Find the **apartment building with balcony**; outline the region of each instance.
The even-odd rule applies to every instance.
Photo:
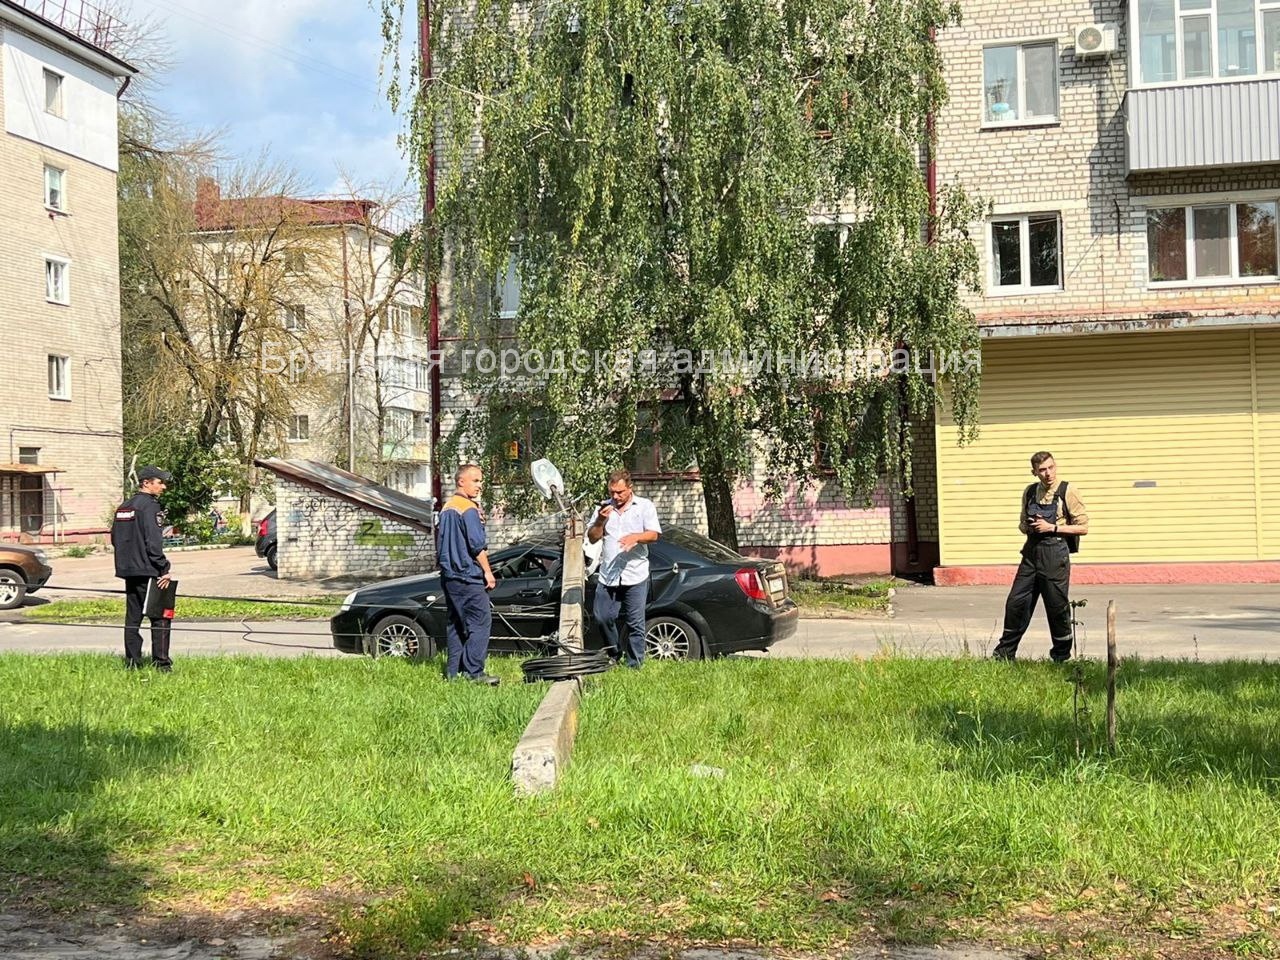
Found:
[[[964,0],[962,23],[938,34],[951,99],[937,118],[937,182],[958,184],[989,203],[989,216],[973,226],[983,262],[982,289],[972,299],[984,342],[980,438],[959,448],[954,426],[939,413],[936,451],[941,583],[1006,582],[1022,541],[1016,525],[1031,452],[1048,449],[1088,504],[1092,528],[1076,558],[1076,582],[1280,581],[1280,491],[1270,479],[1280,464],[1280,264],[1277,260],[1280,193],[1280,3],[1275,0],[1056,0],[1035,4]]]
[[[54,4],[33,0],[0,0],[0,333],[4,346],[4,388],[0,399],[0,529],[0,538],[44,542],[102,534],[121,493],[122,467],[119,272],[117,222],[117,98],[136,70],[116,53],[123,24],[89,4]]]

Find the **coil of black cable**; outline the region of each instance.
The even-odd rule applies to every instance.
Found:
[[[522,666],[525,682],[554,681],[567,680],[590,675],[604,673],[612,667],[612,661],[605,651],[596,651],[589,653],[566,653],[548,657],[532,658],[525,661]]]

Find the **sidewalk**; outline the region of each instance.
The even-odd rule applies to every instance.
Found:
[[[1088,601],[1077,613],[1079,637],[1085,655],[1102,659],[1106,654],[1106,615],[1108,600],[1117,602],[1117,647],[1120,655],[1180,659],[1273,659],[1280,655],[1280,586],[1255,584],[1217,585],[1092,585],[1073,588],[1072,599]],[[907,583],[895,590],[892,617],[851,620],[801,620],[796,637],[776,647],[769,655],[823,657],[869,656],[890,651],[904,654],[945,656],[989,654],[1001,631],[1007,588],[990,586],[934,587]],[[1042,605],[1038,607],[1021,648],[1020,657],[1047,658],[1049,639]]]

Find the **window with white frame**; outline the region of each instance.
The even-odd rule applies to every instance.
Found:
[[[521,279],[519,273],[517,257],[513,250],[508,259],[505,271],[498,279],[495,301],[499,318],[506,319],[517,317],[521,294]]]
[[[44,108],[46,113],[60,117],[64,117],[63,96],[63,75],[47,68],[43,68],[44,90]]]
[[[993,293],[1031,293],[1062,289],[1061,217],[1057,212],[997,217],[990,221],[989,237],[991,260],[990,288]]]
[[[384,429],[384,438],[388,441],[393,442],[402,441],[414,435],[414,411],[396,407],[389,407],[385,410],[383,419]]]
[[[417,412],[413,416],[413,440],[426,440],[430,438],[430,429],[431,423],[429,413]]]
[[[412,320],[411,311],[408,305],[392,302],[387,305],[388,326],[392,333],[398,336],[407,336],[412,334]]]
[[[66,174],[65,170],[45,163],[44,168],[44,203],[47,208],[61,212],[66,210],[66,201],[65,186]]]
[[[283,329],[290,332],[300,332],[306,330],[306,315],[305,304],[287,304],[282,307],[281,316]]]
[[[1280,0],[1133,0],[1137,16],[1138,78],[1142,84],[1171,83],[1184,81],[1249,77],[1267,73],[1280,73]]]
[[[1280,273],[1277,257],[1278,245],[1277,199],[1244,202],[1150,208],[1147,212],[1148,276],[1152,284],[1175,283],[1222,282],[1237,280],[1276,280]]]
[[[47,256],[45,260],[46,284],[46,301],[65,305],[69,303],[69,275],[70,265],[69,261],[62,258]]]
[[[309,415],[293,415],[290,420],[288,438],[289,442],[300,442],[309,440]]]
[[[1056,41],[986,46],[983,50],[984,92],[983,121],[987,124],[1026,122],[1052,122],[1058,117],[1058,54]]]
[[[70,367],[70,361],[68,356],[62,355],[47,355],[48,395],[51,399],[71,400]]]

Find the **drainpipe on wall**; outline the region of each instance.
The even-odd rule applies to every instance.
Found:
[[[429,402],[431,425],[430,454],[431,487],[437,510],[443,503],[442,480],[439,461],[440,439],[440,420],[442,404],[439,299],[437,277],[428,277],[429,300],[428,313],[428,347],[431,363],[429,369]],[[436,199],[435,184],[434,129],[431,129],[427,155],[423,214],[427,252],[433,248],[435,236],[434,216]],[[433,80],[431,45],[431,0],[422,0],[419,10],[419,35],[422,84],[421,95],[425,96]],[[428,257],[427,270],[431,266]]]

